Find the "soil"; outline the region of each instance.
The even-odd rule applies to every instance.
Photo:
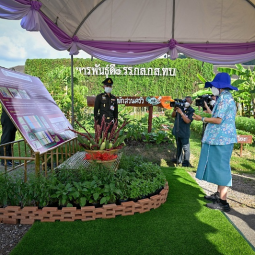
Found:
[[[25,233],[30,229],[31,225],[12,225],[4,224],[0,223],[0,254],[2,255],[6,255],[10,253],[12,249],[16,246]]]
[[[150,143],[150,144],[144,142],[138,141],[133,141],[135,140],[131,141],[127,141],[126,144],[127,146],[124,147],[124,151],[125,155],[139,155],[143,157],[145,159],[147,159],[152,162],[157,164],[162,165],[162,161],[168,162],[167,163],[167,165],[173,167],[174,165],[171,161],[171,159],[175,158],[175,151],[174,151],[170,149],[174,146],[168,142],[160,143],[160,147],[154,143]]]

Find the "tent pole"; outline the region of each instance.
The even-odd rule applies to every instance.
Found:
[[[72,112],[72,116],[71,123],[73,128],[74,126],[74,99],[73,84],[73,55],[71,55],[71,89],[72,105],[72,110],[71,108]]]
[[[172,39],[174,39],[174,35],[175,21],[175,0],[173,0],[173,8],[172,23]]]

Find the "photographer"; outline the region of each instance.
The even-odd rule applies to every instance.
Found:
[[[206,204],[206,206],[211,209],[215,209],[225,211],[230,211],[229,203],[227,203],[227,194],[228,186],[232,186],[232,180],[230,164],[230,160],[234,145],[237,141],[237,137],[235,124],[236,108],[235,102],[229,90],[238,90],[237,88],[232,86],[229,74],[225,73],[218,73],[212,82],[206,82],[204,87],[211,87],[214,95],[219,96],[213,110],[211,118],[204,118],[198,115],[194,114],[193,119],[204,123],[208,123],[205,133],[202,140],[202,145],[199,162],[196,175],[196,178],[218,185],[217,192],[209,196],[205,196],[204,198],[214,202]]]
[[[199,107],[202,107],[204,112],[212,114],[211,113],[213,108],[216,102],[216,96],[212,95],[205,94],[197,97],[199,98],[197,99],[196,100],[195,105]]]
[[[204,101],[204,105],[203,109],[205,113],[213,114],[212,113],[212,111],[216,102],[216,96],[212,95],[214,96],[211,96],[211,100],[209,102],[209,107],[208,104],[207,105],[206,101]],[[208,123],[203,123],[202,138],[203,138],[206,127]]]
[[[184,102],[180,103],[176,103],[173,111],[172,116],[175,120],[174,127],[172,132],[176,139],[177,150],[176,155],[176,159],[172,159],[172,162],[178,164],[182,163],[182,166],[187,167],[191,166],[190,165],[189,161],[190,157],[190,146],[189,142],[190,134],[190,125],[193,120],[192,118],[194,111],[194,109],[190,106],[192,103],[192,98],[189,96],[187,96]]]
[[[206,101],[204,101],[204,107],[203,109],[205,113],[213,114],[212,113],[212,111],[214,106],[216,102],[216,96],[212,95],[211,98],[212,99],[209,103],[209,107]]]

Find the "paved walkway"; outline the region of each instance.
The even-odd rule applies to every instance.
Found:
[[[233,187],[229,189],[228,196],[228,201],[231,207],[231,211],[224,213],[229,220],[246,239],[253,247],[255,252],[255,178],[251,177],[236,175],[233,174]],[[214,193],[217,189],[217,185],[209,183],[208,182],[199,180],[195,178],[195,173],[193,172],[188,173],[196,180],[200,187],[202,187],[206,195]],[[239,183],[242,182],[242,185]]]
[[[225,214],[235,226],[249,242],[253,245],[253,246],[255,250],[255,208],[251,208],[245,207],[247,208],[238,207],[234,207],[236,208],[232,208],[230,212],[226,212]]]

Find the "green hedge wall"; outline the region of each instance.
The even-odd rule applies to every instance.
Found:
[[[200,83],[197,77],[197,72],[207,79],[211,79],[211,73],[213,70],[213,64],[204,63],[202,66],[202,62],[192,59],[177,59],[173,61],[166,59],[158,59],[148,63],[132,66],[134,69],[135,67],[142,68],[176,68],[176,76],[143,76],[117,75],[109,76],[114,80],[113,94],[120,96],[130,96],[134,95],[139,96],[160,96],[169,95],[175,98],[182,98],[187,95],[190,95],[199,89],[195,84]],[[62,66],[70,66],[70,59],[27,59],[25,66],[25,72],[30,75],[36,76],[40,78],[44,84],[47,83],[50,87],[51,80],[47,77],[47,73],[57,67]],[[95,76],[91,75],[85,77],[85,84],[88,88],[88,95],[95,95],[102,92],[102,86],[101,82],[104,80],[105,76]],[[80,59],[74,58],[74,67],[85,67],[90,66],[94,68],[95,64],[100,64],[100,67],[104,67],[111,64],[97,59],[92,60],[88,59]],[[124,66],[120,65],[116,65],[116,68],[123,68]]]

